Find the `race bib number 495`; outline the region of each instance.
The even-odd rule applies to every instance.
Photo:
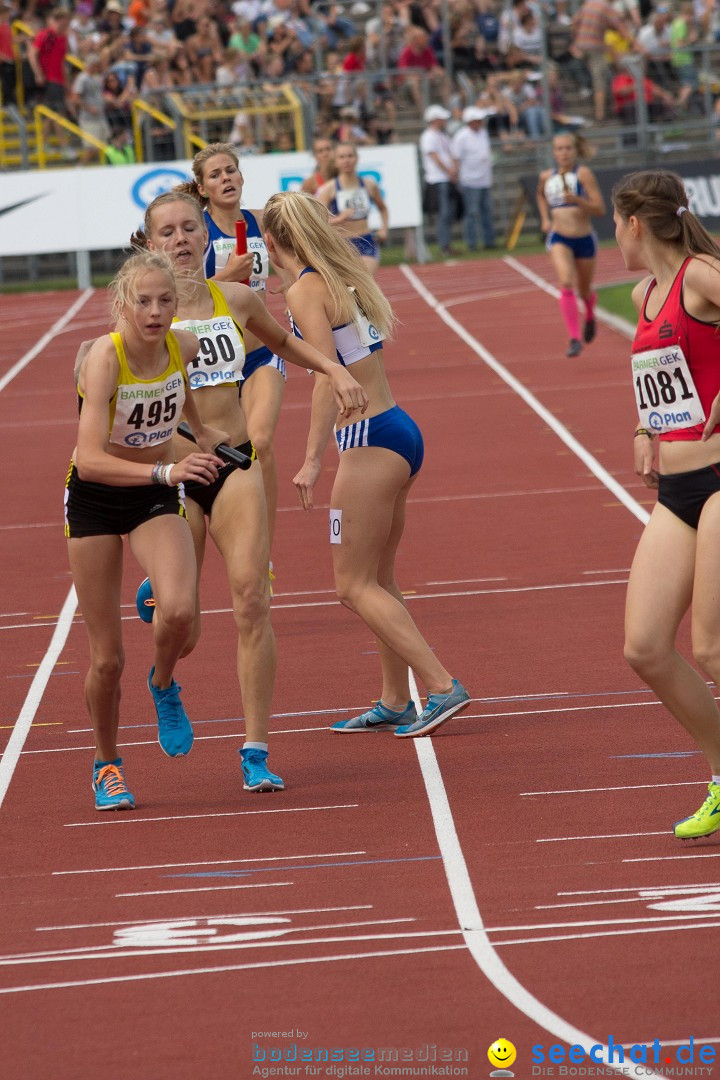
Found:
[[[685,357],[679,344],[632,354],[632,374],[640,424],[657,433],[672,431],[701,424],[706,418]]]

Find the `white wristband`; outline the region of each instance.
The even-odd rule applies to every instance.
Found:
[[[171,473],[174,463],[165,466],[164,477],[164,483],[168,486],[173,486],[173,483],[171,479]]]

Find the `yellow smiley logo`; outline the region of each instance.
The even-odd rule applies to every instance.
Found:
[[[513,1064],[517,1056],[515,1048],[513,1044],[504,1038],[499,1038],[488,1048],[488,1059],[493,1066],[500,1068],[507,1068]]]

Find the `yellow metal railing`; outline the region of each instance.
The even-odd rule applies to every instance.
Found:
[[[136,99],[132,104],[132,121],[136,160],[141,163],[144,159],[141,119],[141,113],[148,115],[174,132],[177,128],[177,122],[171,117],[142,99]],[[193,134],[190,129],[183,125],[183,136],[185,143],[185,156],[189,158],[195,153],[193,148],[202,149],[206,144],[203,140]]]
[[[22,56],[17,42],[22,39],[32,41],[36,35],[38,31],[18,18],[11,23],[11,29],[16,76],[16,102],[21,109],[25,104],[25,93],[22,69]],[[68,53],[65,58],[66,62],[78,70],[84,70],[85,64],[81,59]]]
[[[188,157],[192,157],[191,144],[200,147],[206,146],[207,142],[198,136],[193,128],[201,123],[222,120],[232,121],[239,110],[249,118],[255,116],[264,117],[291,116],[294,132],[294,145],[296,150],[304,150],[306,145],[301,102],[294,90],[289,84],[282,84],[277,87],[278,95],[281,101],[262,105],[256,104],[251,100],[247,104],[236,102],[232,105],[204,108],[188,100],[189,96],[176,92],[169,95],[182,119],[183,132]]]
[[[34,120],[38,168],[45,168],[47,164],[46,139],[42,121],[43,117],[52,121],[60,127],[101,151],[100,158],[101,164],[109,144],[95,137],[50,108],[39,104],[34,110]]]

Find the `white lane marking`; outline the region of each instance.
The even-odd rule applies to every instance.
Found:
[[[561,296],[559,290],[511,256],[503,257],[503,262],[549,295],[557,299]],[[596,320],[612,328],[631,341],[634,339],[636,327],[628,320],[597,307],[595,311]]]
[[[554,415],[505,367],[460,323],[446,311],[444,306],[422,283],[409,266],[404,264],[399,268],[429,306],[447,326],[451,328],[486,365],[493,371],[530,407],[613,495],[644,525],[649,519],[649,514],[582,445]]]
[[[610,791],[627,791],[647,789],[655,789],[659,786],[656,784],[636,784],[632,785],[611,786],[591,788],[520,792],[519,796],[534,796],[580,794]],[[663,783],[662,787],[679,786],[701,786],[704,782],[695,780],[693,781]],[[705,788],[708,785],[704,783]]]
[[[592,890],[582,890],[557,892],[557,896],[591,895],[630,892],[635,893],[641,892],[649,896],[671,893],[720,888],[720,882],[712,882],[703,884],[684,885],[640,886]]]
[[[241,971],[298,966],[302,965],[382,958],[440,952],[465,950],[465,945],[441,945],[416,948],[349,953],[318,957],[305,957],[203,968],[194,968],[169,971],[41,984],[0,988],[0,995],[27,992],[135,982],[210,974],[222,974]]]
[[[115,898],[132,898],[150,896],[161,896],[192,893],[203,893],[244,889],[267,888],[271,887],[292,886],[294,882],[270,882],[254,884],[238,884],[168,890],[152,890],[122,893],[115,894]]]
[[[606,1046],[566,1021],[529,992],[509,970],[496,952],[496,946],[525,943],[520,941],[512,941],[491,943],[476,901],[464,856],[461,849],[447,795],[432,744],[429,739],[416,739],[414,742],[423,778],[451,895],[465,942],[476,963],[492,984],[512,1005],[554,1036],[572,1045],[582,1045],[587,1055],[593,1045],[601,1045],[603,1061],[612,1068],[639,1077],[661,1079],[647,1068],[640,1074],[639,1069],[615,1063]],[[631,931],[609,931],[608,934],[645,933],[647,928],[636,928]],[[578,934],[571,937],[608,936],[604,934]],[[563,935],[554,935],[549,941],[563,940]],[[527,943],[542,942],[544,938],[531,938]]]
[[[496,947],[565,941],[662,933],[666,933],[720,927],[720,922],[716,921],[687,923],[669,926],[652,926],[574,934],[566,934],[550,935],[543,937],[531,937],[495,942]],[[634,1071],[638,1078],[653,1076],[658,1080],[662,1080],[657,1074]],[[607,1062],[620,1070],[621,1073],[626,1071],[622,1066]],[[558,1031],[548,1028],[554,1034],[558,1035]],[[564,1036],[559,1036],[567,1041],[571,1041]],[[512,1004],[518,1004],[511,998]]]
[[[300,941],[269,940],[282,936],[404,923],[414,922],[413,917],[294,927],[286,925],[268,930],[255,929],[203,941],[187,941],[188,937],[197,939],[199,931],[192,928],[191,920],[181,919],[150,923],[137,922],[120,930],[120,939],[110,944],[4,955],[0,957],[0,967],[12,967],[58,963],[191,953],[234,951],[251,948],[306,945],[342,941],[356,941],[458,936],[460,930],[414,931],[344,935],[329,937],[308,937]],[[254,919],[249,916],[237,916],[230,920],[205,916],[198,922],[240,926],[277,924],[290,922],[281,918]]]
[[[153,818],[141,818],[128,816],[124,818],[116,817],[113,822],[105,820],[75,823],[65,823],[63,827],[84,827],[131,823],[135,824],[144,823],[149,823],[153,824],[168,821],[177,821],[238,816],[248,816],[285,813],[333,810],[351,808],[358,808],[358,804],[337,804],[337,805],[267,809],[252,811],[216,812],[203,814],[175,815],[161,816]]]
[[[297,860],[342,857],[361,855],[366,855],[367,851],[349,851],[347,852],[315,853],[304,855],[294,855],[237,859],[195,861],[191,862],[154,864],[114,867],[53,871],[51,876],[58,876],[103,873],[132,872],[151,869],[164,869],[203,866],[217,866]]]
[[[0,761],[0,808],[8,790],[15,769],[50,677],[67,639],[72,623],[77,604],[74,586],[69,591],[59,617],[48,648],[34,676],[21,710]]]
[[[703,853],[698,851],[691,854],[668,856],[633,858],[626,858],[622,859],[622,863],[631,863],[663,861],[676,861],[692,859],[720,858],[720,853]]]
[[[578,836],[543,838],[536,839],[534,843],[547,843],[612,839],[642,837],[657,836],[666,836],[670,834],[668,829],[660,831],[637,832],[616,834],[605,834]]]
[[[247,917],[283,916],[290,915],[323,913],[341,911],[372,910],[373,904],[360,905],[316,908],[308,909],[292,909],[264,912],[251,912],[243,913]],[[123,926],[132,926],[137,925],[137,917],[131,920],[115,920],[108,922],[100,922],[81,924],[67,924],[45,927],[35,927],[36,932],[52,932],[72,930],[79,930]],[[164,917],[153,919],[146,919],[146,924],[151,922],[164,923],[168,920]],[[216,916],[218,918],[235,918],[234,913]],[[206,918],[206,915],[199,916],[193,915],[185,918],[193,919]]]
[[[51,342],[56,335],[60,333],[73,316],[79,311],[93,294],[95,290],[88,288],[80,295],[71,306],[29,350],[0,378],[0,392]]]

